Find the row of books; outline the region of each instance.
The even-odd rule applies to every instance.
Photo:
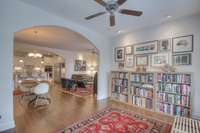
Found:
[[[129,75],[128,72],[113,72],[112,74],[112,78],[119,78],[124,79],[128,79]]]
[[[128,94],[128,81],[123,79],[113,79],[112,82],[112,92],[116,93],[120,93],[126,95]]]
[[[139,87],[131,86],[131,91],[132,95],[143,97],[149,98],[153,98],[153,88],[152,90],[148,89],[144,89]]]
[[[158,102],[169,103],[167,104],[172,104],[176,105],[189,107],[190,105],[190,97],[186,96],[175,95],[173,94],[162,93],[158,93]]]
[[[162,73],[158,73],[157,76],[157,81],[160,82],[168,82],[177,83],[181,83],[190,84],[191,82],[191,75],[189,74],[170,74]]]
[[[134,82],[150,83],[153,83],[154,76],[153,73],[145,73],[147,74],[142,73],[142,74],[137,73],[133,74],[133,72],[130,77],[130,80]]]
[[[151,109],[153,108],[153,103],[152,99],[142,98],[141,97],[133,96],[132,98],[132,102],[133,104],[138,106],[141,107]]]
[[[171,115],[185,116],[189,116],[189,111],[191,111],[187,108],[180,106],[173,105],[169,104],[158,103],[157,106],[157,111],[158,111],[170,114]]]
[[[162,83],[158,83],[158,90],[162,92],[166,92],[167,94],[167,92],[171,93],[175,93],[179,95],[190,95],[191,93],[191,86],[187,84],[167,84],[169,83],[166,84]]]

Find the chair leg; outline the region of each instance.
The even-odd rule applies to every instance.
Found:
[[[35,107],[35,103],[38,98],[38,96],[35,97],[35,98],[28,103],[28,107],[31,107],[31,105],[33,102]]]

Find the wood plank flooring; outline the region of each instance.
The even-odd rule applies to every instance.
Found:
[[[23,106],[20,102],[20,97],[15,97],[14,100],[14,117],[16,125],[16,133],[52,133],[59,129],[61,129],[81,119],[86,118],[91,114],[95,113],[97,111],[109,106],[110,107],[115,107],[133,111],[139,113],[161,120],[172,123],[173,119],[173,118],[162,114],[149,112],[149,111],[138,108],[111,100],[104,100],[100,101],[94,100],[97,98],[90,96],[92,97],[82,98],[76,97],[69,94],[62,93],[57,89],[60,89],[60,85],[54,84],[50,92],[50,94],[52,102],[47,108],[39,110],[28,109]]]

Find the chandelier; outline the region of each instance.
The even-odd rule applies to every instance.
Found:
[[[37,58],[42,58],[43,55],[39,53],[28,53],[29,58],[30,57]]]

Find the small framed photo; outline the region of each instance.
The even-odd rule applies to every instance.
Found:
[[[118,65],[119,69],[124,69],[125,67],[124,62],[119,62]]]
[[[126,57],[125,62],[125,66],[128,67],[133,67],[134,65],[134,59],[133,55],[126,55],[125,59]]]
[[[167,64],[169,64],[169,54],[154,54],[156,55],[152,55],[152,58],[151,65],[157,67],[163,66]]]
[[[126,46],[125,49],[125,53],[128,55],[133,54],[133,46]]]
[[[177,53],[188,52],[193,52],[193,35],[187,35],[189,36],[185,36],[173,38],[173,53]]]
[[[148,66],[148,56],[136,56],[136,66]]]
[[[172,39],[168,38],[170,39],[166,39],[160,40],[158,42],[158,51],[161,52],[166,52],[171,51]]]
[[[115,61],[118,62],[123,62],[125,58],[125,52],[123,51],[125,51],[124,47],[117,47],[119,48],[115,48]]]
[[[191,53],[187,53],[189,54],[181,54],[173,55],[173,64],[174,66],[187,65],[191,65],[192,63],[192,57]]]

